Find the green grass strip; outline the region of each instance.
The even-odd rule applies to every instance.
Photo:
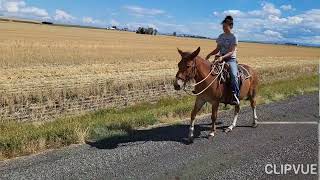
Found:
[[[159,100],[156,104],[145,103],[122,109],[112,109],[102,110],[84,115],[59,119],[55,121],[42,123],[32,123],[28,122],[24,123],[10,122],[6,122],[0,123],[0,159],[5,159],[34,153],[48,149],[57,148],[74,144],[83,143],[89,139],[99,139],[108,137],[125,135],[134,128],[152,125],[163,122],[171,122],[188,117],[193,107],[194,97],[187,96],[180,98],[167,98]],[[319,80],[318,75],[312,75],[295,78],[297,79],[279,81],[260,85],[258,103],[266,103],[281,100],[293,96],[317,91],[319,86]],[[201,113],[207,113],[211,111],[211,106],[205,106]]]

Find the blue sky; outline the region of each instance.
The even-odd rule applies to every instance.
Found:
[[[179,33],[195,34],[212,37],[216,37],[222,32],[220,24],[225,15],[233,15],[235,20],[235,25],[234,30],[240,40],[265,41],[281,41],[314,44],[320,44],[320,0],[278,0],[261,1],[243,0],[226,0],[222,1],[212,0],[191,1],[183,0],[166,0],[158,1],[136,0],[105,0],[107,1],[96,0],[0,0],[0,15],[10,17],[27,18],[41,20],[45,20],[62,23],[87,25],[100,27],[104,27],[114,25],[135,29],[140,26],[152,27],[157,28],[160,32],[171,33],[175,31]]]

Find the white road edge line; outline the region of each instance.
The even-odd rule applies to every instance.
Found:
[[[260,122],[262,121],[258,122],[258,124],[311,124],[318,125],[319,123],[315,121],[311,121],[307,122],[309,121],[305,122]]]

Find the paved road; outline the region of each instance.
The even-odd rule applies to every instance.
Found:
[[[291,172],[285,176],[281,175],[269,175],[265,173],[265,166],[270,163],[276,164],[276,168],[283,164],[306,164],[315,164],[318,160],[318,125],[312,124],[295,124],[261,125],[255,129],[248,126],[252,117],[250,108],[243,108],[239,117],[239,126],[230,133],[225,135],[220,127],[217,135],[212,139],[207,139],[206,136],[210,127],[208,118],[200,119],[196,128],[196,138],[193,144],[187,145],[186,140],[188,125],[182,124],[154,128],[147,130],[139,130],[129,137],[113,139],[107,139],[91,144],[69,147],[34,156],[26,157],[0,163],[0,179],[318,179],[317,175],[305,175],[301,174],[295,175]],[[291,122],[318,121],[318,94],[312,94],[292,98],[285,101],[258,106],[259,121],[287,121]],[[230,123],[232,112],[221,112],[219,117],[226,125]]]

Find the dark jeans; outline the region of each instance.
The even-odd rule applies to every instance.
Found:
[[[229,64],[230,68],[231,84],[232,92],[237,95],[238,98],[240,95],[239,85],[238,78],[238,64],[236,59],[234,58],[232,58],[226,62]]]

